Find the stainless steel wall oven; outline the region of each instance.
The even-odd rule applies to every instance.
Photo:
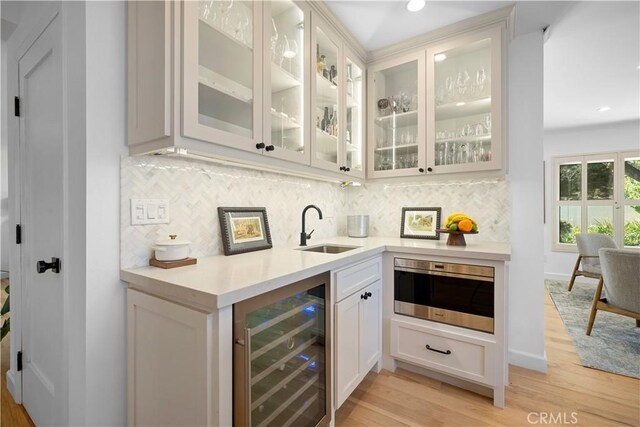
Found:
[[[394,309],[395,313],[416,317],[492,333],[494,329],[494,267],[399,258],[394,259]]]

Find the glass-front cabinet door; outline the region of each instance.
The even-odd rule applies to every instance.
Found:
[[[285,0],[283,1],[263,2],[264,14],[264,65],[265,92],[264,97],[265,110],[263,118],[264,126],[264,145],[274,149],[273,156],[309,164],[310,155],[307,132],[310,123],[309,106],[309,81],[311,62],[309,52],[309,9],[302,3]]]
[[[435,173],[458,172],[500,169],[502,164],[501,135],[502,114],[501,69],[501,28],[496,28],[453,40],[427,49],[427,166]]]
[[[345,100],[345,115],[342,119],[345,124],[344,134],[340,134],[340,138],[343,143],[342,167],[344,172],[350,175],[362,178],[364,177],[364,137],[365,133],[364,116],[365,99],[364,72],[365,68],[363,64],[355,59],[356,56],[346,51],[344,62],[345,66],[343,83]]]
[[[374,65],[369,71],[369,115],[370,113],[368,140],[368,160],[369,176],[375,177],[419,175],[424,172],[424,115],[425,73],[424,50],[392,61]]]
[[[243,149],[255,149],[255,144],[262,139],[262,37],[262,2],[234,0],[211,1],[183,1],[183,132],[185,136]]]
[[[312,73],[311,88],[313,130],[311,134],[311,145],[312,149],[311,164],[314,166],[336,172],[340,171],[339,133],[342,126],[339,100],[343,90],[341,83],[342,79],[338,71],[342,69],[342,48],[339,40],[315,14],[313,20],[312,48],[315,59],[315,69]]]

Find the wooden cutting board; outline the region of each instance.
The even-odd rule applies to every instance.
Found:
[[[165,269],[168,269],[180,267],[197,264],[197,258],[187,258],[182,260],[170,261],[160,261],[152,257],[149,261],[149,265]]]

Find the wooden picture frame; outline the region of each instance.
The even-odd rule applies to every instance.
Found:
[[[250,207],[218,207],[218,213],[225,256],[232,255],[272,248],[272,244],[266,209],[263,207],[254,208]]]
[[[401,231],[400,238],[428,239],[435,240],[440,240],[440,235],[441,207],[402,207]]]

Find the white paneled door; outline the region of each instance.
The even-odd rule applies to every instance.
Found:
[[[21,246],[22,262],[22,327],[22,382],[23,404],[36,425],[61,425],[65,423],[64,406],[64,303],[63,280],[64,264],[60,270],[53,261],[61,257],[63,249],[63,202],[65,196],[63,190],[63,115],[61,19],[58,14],[19,60],[20,134],[21,202],[22,242]]]

